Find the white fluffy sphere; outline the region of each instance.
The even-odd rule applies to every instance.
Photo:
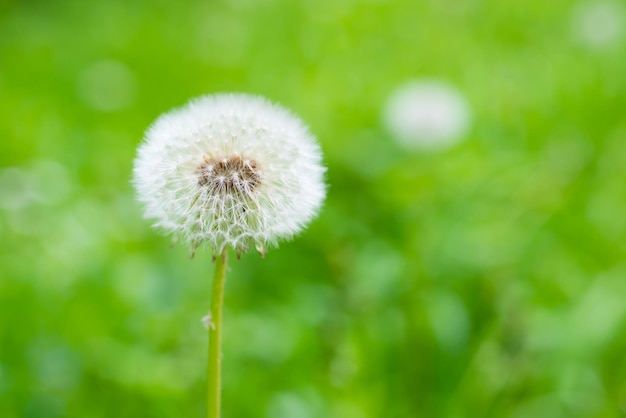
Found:
[[[303,122],[285,109],[262,98],[241,94],[220,94],[196,98],[184,106],[163,115],[148,129],[135,161],[133,182],[137,190],[140,201],[145,205],[146,217],[156,219],[155,225],[190,244],[193,250],[204,243],[217,255],[230,245],[239,253],[247,251],[253,245],[262,255],[267,245],[275,245],[279,239],[289,238],[300,231],[317,213],[325,197],[326,192],[320,147]]]
[[[435,80],[423,80],[410,82],[401,86],[390,96],[383,113],[383,121],[386,127],[397,141],[407,149],[428,148],[443,148],[458,142],[467,132],[470,122],[470,111],[467,102],[457,89],[444,82]]]
[[[618,46],[623,39],[626,31],[626,8],[622,1],[612,0],[595,0],[581,2],[573,9],[572,22],[573,35],[578,42],[591,49],[601,49],[612,46]]]

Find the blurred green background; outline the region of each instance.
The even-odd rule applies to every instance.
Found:
[[[321,214],[301,236],[262,259],[252,252],[230,266],[226,295],[223,417],[305,418],[484,417],[626,417],[626,7],[619,1],[340,0],[98,1],[3,1],[0,6],[0,416],[4,418],[202,417],[205,399],[206,332],[199,319],[208,312],[212,266],[206,250],[189,261],[187,247],[174,247],[144,219],[129,182],[135,150],[147,126],[161,113],[201,94],[233,90],[261,94],[297,112],[320,139],[328,168],[329,195]],[[432,76],[453,85],[471,106],[472,124],[463,141],[445,150],[409,152],[398,146],[381,121],[381,113],[390,94],[405,81]]]

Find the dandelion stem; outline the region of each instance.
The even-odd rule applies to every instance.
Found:
[[[207,418],[220,418],[221,388],[221,363],[222,315],[223,309],[224,289],[226,274],[227,256],[228,248],[225,248],[222,253],[215,261],[215,271],[213,281],[210,315],[207,378],[208,385],[207,400]]]

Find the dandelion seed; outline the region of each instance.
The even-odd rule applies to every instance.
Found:
[[[180,240],[189,243],[193,252],[198,246],[205,245],[218,255],[228,246],[234,248],[238,255],[254,246],[263,256],[267,246],[276,245],[279,239],[287,239],[298,233],[317,213],[325,197],[324,168],[321,164],[321,154],[319,146],[304,124],[287,110],[262,98],[240,94],[218,94],[193,100],[183,107],[161,116],[148,130],[135,161],[133,182],[138,192],[139,199],[145,206],[147,218],[156,219],[156,225]]]
[[[201,321],[203,325],[207,331],[210,327],[213,328],[214,328],[211,317],[211,313],[209,311],[209,313],[201,318]]]

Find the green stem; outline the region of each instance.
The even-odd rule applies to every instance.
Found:
[[[207,418],[220,418],[221,386],[221,351],[222,329],[222,320],[224,289],[226,274],[227,256],[228,248],[225,248],[222,253],[215,261],[215,271],[213,281],[210,315],[209,328],[208,362],[207,375],[208,386],[207,407]]]

